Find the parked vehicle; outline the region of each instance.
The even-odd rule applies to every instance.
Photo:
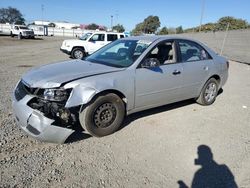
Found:
[[[20,39],[25,38],[35,38],[35,36],[33,30],[29,29],[27,26],[21,25],[13,25],[12,24],[10,33],[11,37],[18,36]]]
[[[100,137],[108,135],[115,132],[121,125],[125,116],[136,112],[187,99],[195,99],[200,105],[211,105],[215,100],[219,90],[225,84],[228,77],[228,71],[229,65],[227,60],[220,56],[200,42],[182,38],[154,36],[156,37],[134,37],[121,39],[113,42],[107,45],[91,55],[84,60],[74,60],[58,63],[46,65],[30,71],[23,76],[15,88],[13,98],[13,108],[16,119],[21,128],[30,135],[40,140],[60,143],[64,142],[67,137],[76,130],[77,125],[81,125],[84,131],[94,136]]]
[[[125,36],[123,33],[105,32],[96,32],[94,33],[87,33],[82,37],[79,39],[64,40],[60,49],[63,52],[71,56],[72,58],[77,59],[82,59],[82,58],[87,56],[87,55],[91,54],[96,51],[102,47],[115,40],[122,38],[126,37]]]

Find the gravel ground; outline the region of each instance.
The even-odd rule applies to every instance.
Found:
[[[181,180],[190,187],[195,172],[201,167],[196,165],[193,160],[197,158],[197,147],[204,144],[210,148],[217,163],[227,165],[233,175],[238,186],[244,188],[250,187],[250,66],[230,61],[230,76],[222,94],[217,99],[213,105],[207,107],[201,106],[191,101],[186,101],[134,114],[128,117],[119,131],[112,135],[101,138],[96,138],[85,135],[73,136],[69,143],[61,145],[39,142],[25,135],[16,125],[12,116],[11,101],[11,93],[16,83],[23,73],[35,66],[67,59],[69,57],[59,51],[63,38],[48,38],[33,40],[19,40],[7,37],[0,37],[0,143],[0,187],[172,187],[179,187],[177,181]]]

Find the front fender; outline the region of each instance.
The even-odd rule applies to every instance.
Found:
[[[105,80],[93,82],[82,84],[81,85],[81,80],[75,82],[76,85],[73,84],[72,86],[70,83],[66,85],[65,84],[65,88],[69,87],[73,88],[73,89],[69,98],[67,102],[66,103],[65,107],[71,107],[78,106],[83,104],[87,104],[95,95],[105,90],[111,89],[115,89],[115,81],[111,79],[107,79],[104,81]]]
[[[88,103],[98,91],[96,89],[89,87],[85,87],[81,85],[76,85],[78,86],[74,87],[69,98],[66,103],[65,107],[68,107],[66,108],[77,106]]]

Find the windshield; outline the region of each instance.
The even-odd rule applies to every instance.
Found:
[[[20,30],[21,29],[29,30],[28,27],[23,26],[19,26]]]
[[[151,41],[139,40],[117,40],[107,45],[99,50],[88,57],[85,59],[88,61],[95,63],[103,64],[109,66],[118,67],[122,68],[123,67],[127,67],[133,64],[137,59],[148,47],[151,43]]]
[[[92,36],[92,33],[88,33],[84,34],[81,38],[80,36],[80,40],[87,40],[88,39],[91,34]]]

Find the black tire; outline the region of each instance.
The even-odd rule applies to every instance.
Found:
[[[115,94],[111,93],[99,96],[94,100],[87,106],[85,108],[82,112],[81,111],[79,117],[80,123],[81,125],[86,132],[93,136],[100,137],[108,135],[114,133],[121,125],[123,121],[125,114],[125,107],[123,102],[121,98]]]
[[[81,59],[86,56],[85,53],[85,51],[81,48],[74,48],[71,53],[71,57],[75,59]]]
[[[11,30],[10,35],[13,39],[14,36]]]
[[[209,105],[213,104],[216,99],[216,98],[218,94],[218,83],[216,79],[214,78],[210,78],[205,84],[203,87],[202,91],[201,91],[200,95],[196,101],[198,103],[202,105]]]
[[[22,33],[19,33],[18,38],[18,39],[22,39],[23,38]]]

